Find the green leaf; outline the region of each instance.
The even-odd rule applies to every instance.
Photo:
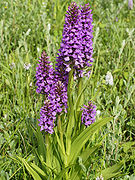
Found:
[[[111,167],[105,169],[101,171],[101,173],[104,178],[104,180],[105,180],[115,177],[121,173],[119,170],[121,169],[124,163],[124,161],[123,161],[119,162],[119,163],[114,165]]]
[[[111,173],[104,175],[103,174],[103,179],[105,180],[116,177],[116,176],[120,175],[121,172],[116,172],[118,173]]]
[[[63,137],[63,132],[62,123],[61,125],[62,120],[63,120],[65,119],[61,117],[63,116],[58,115],[57,126],[59,128],[57,128],[59,132],[60,138],[59,140],[59,137],[56,131],[55,132],[57,139],[59,145],[61,149],[64,156],[65,156],[65,149]]]
[[[72,130],[74,126],[75,120],[74,115],[73,100],[73,81],[74,83],[73,76],[73,68],[69,73],[68,88],[67,95],[68,93],[68,122],[66,136],[66,152],[68,156],[70,154],[71,144],[71,138]]]
[[[127,81],[128,80],[129,74],[128,72],[124,72],[123,75],[124,73],[124,77]]]
[[[44,177],[48,177],[47,176],[43,170],[38,167],[38,166],[33,163],[30,163],[31,167],[37,171],[38,173]]]
[[[75,173],[74,171],[71,177],[72,180],[80,180],[80,176],[78,174],[79,171],[75,171]]]
[[[131,149],[133,150],[133,147],[131,146],[135,145],[135,142],[131,141],[127,142],[126,142],[122,144],[123,149],[126,154],[130,148]]]
[[[109,117],[102,119],[102,118],[98,121],[94,123],[84,130],[83,131],[72,143],[71,146],[71,151],[70,155],[68,159],[68,163],[73,163],[76,159],[80,152],[82,148],[92,135],[95,132],[108,122],[112,120],[114,118],[110,117]]]
[[[10,87],[11,86],[9,80],[7,78],[5,81],[6,85],[8,85]]]
[[[113,74],[121,71],[121,69],[115,69],[113,72]]]
[[[70,177],[71,180],[80,180],[80,174],[79,173],[81,172],[81,168],[79,164],[76,164],[75,167],[73,167]]]
[[[68,156],[70,154],[71,146],[71,137],[72,129],[74,125],[74,109],[72,108],[70,112],[68,124],[66,136],[66,152]]]
[[[85,163],[91,154],[93,154],[101,145],[101,143],[99,143],[99,144],[93,147],[88,148],[83,151],[80,155],[82,159],[84,164],[85,164]]]
[[[92,70],[92,71],[90,75],[89,79],[87,79],[83,86],[83,88],[81,92],[79,93],[76,101],[74,106],[74,110],[77,111],[77,109],[79,106],[81,98],[84,92],[87,87],[87,85],[88,85],[92,75],[93,69]]]
[[[25,166],[28,171],[32,176],[34,179],[35,180],[42,180],[38,174],[33,170],[34,169],[30,167],[30,166],[25,159],[17,156],[19,158],[17,159],[21,159],[20,160]]]
[[[64,175],[65,177],[66,172],[71,168],[76,165],[71,165],[67,167],[62,170],[57,176],[54,180],[59,180],[63,178]]]
[[[106,26],[106,24],[100,24],[102,23],[99,24],[100,28],[105,28]]]
[[[36,132],[38,144],[38,153],[41,157],[42,155],[43,161],[45,161],[45,157],[46,151],[45,145],[44,138],[40,130],[39,126],[37,126],[37,131]]]
[[[57,130],[54,130],[55,132],[56,137],[58,144],[62,152],[64,152],[62,150],[63,150],[62,147],[62,145],[59,137],[56,131]],[[63,154],[64,154],[65,153],[63,153]]]

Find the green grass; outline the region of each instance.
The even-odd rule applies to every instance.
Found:
[[[34,148],[37,148],[37,142],[33,146],[31,139],[28,125],[32,125],[35,129],[39,115],[39,111],[42,104],[42,97],[36,93],[35,80],[36,64],[42,50],[46,50],[54,66],[61,40],[65,13],[71,1],[65,0],[48,0],[44,1],[40,0],[31,0],[8,1],[4,0],[0,2],[0,55],[0,105],[0,169],[0,179],[28,179],[30,174],[21,167],[20,169],[20,162],[16,162],[12,159],[17,156],[28,157],[31,153],[31,159],[33,154]],[[107,126],[101,129],[100,134],[93,134],[93,145],[100,140],[105,135],[104,141],[96,157],[91,157],[90,162],[87,163],[86,172],[90,175],[90,179],[96,179],[95,174],[98,175],[102,169],[106,168],[118,162],[122,159],[129,159],[125,164],[122,170],[123,176],[116,179],[128,179],[130,175],[135,179],[135,167],[134,163],[135,152],[134,148],[127,144],[125,150],[123,147],[125,142],[135,141],[135,113],[134,109],[135,105],[135,42],[135,23],[134,19],[135,15],[135,10],[128,10],[128,1],[119,0],[107,1],[99,0],[96,1],[92,0],[90,4],[93,10],[94,40],[94,53],[93,55],[94,61],[93,65],[94,69],[91,81],[86,92],[86,103],[92,96],[97,106],[97,109],[101,111],[101,116],[106,116],[110,115],[114,117],[113,121],[107,124]],[[106,85],[105,76],[108,70],[112,73],[114,80],[114,86]],[[24,67],[24,64],[30,63],[31,67],[27,71]],[[82,4],[82,2],[78,0],[77,3]],[[85,0],[84,3],[88,2]]]

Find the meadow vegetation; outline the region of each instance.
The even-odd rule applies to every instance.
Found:
[[[38,126],[39,112],[43,102],[43,96],[36,93],[35,76],[37,63],[42,51],[45,50],[50,58],[53,66],[55,67],[56,59],[62,36],[65,14],[71,2],[70,0],[12,0],[10,1],[4,0],[0,2],[0,86],[0,180],[20,179],[33,179],[27,168],[28,163],[35,162],[43,171],[47,171],[40,165],[37,154],[40,151],[44,152],[42,146],[44,135]],[[80,179],[96,179],[107,168],[117,164],[120,165],[114,170],[115,176],[109,179],[130,180],[135,180],[135,87],[135,6],[131,11],[128,7],[128,1],[118,0],[90,0],[76,0],[77,5],[89,3],[92,9],[93,15],[93,45],[94,51],[93,56],[94,60],[93,67],[93,72],[86,91],[85,92],[85,101],[88,102],[91,97],[97,107],[97,118],[111,116],[113,119],[94,133],[91,137],[91,147],[100,143],[100,147],[96,150],[95,154],[90,156],[87,162],[84,165],[80,157],[77,162],[80,169]],[[106,84],[106,75],[109,70],[113,77],[113,84]],[[111,172],[110,168],[107,172]],[[43,172],[40,172],[43,177]],[[62,175],[57,176],[62,178]]]

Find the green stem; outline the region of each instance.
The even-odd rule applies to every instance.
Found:
[[[60,135],[60,139],[62,147],[63,154],[65,155],[65,150],[63,138],[63,131],[61,125],[61,117],[62,116],[58,115],[58,128]]]
[[[68,118],[68,122],[66,136],[66,153],[68,157],[70,155],[71,143],[71,139],[72,129],[74,125],[74,115],[73,111],[74,113],[73,98],[73,68],[69,73],[68,88],[67,92],[68,96],[68,116],[67,114]]]
[[[68,121],[67,125],[66,138],[66,152],[64,161],[65,165],[66,168],[69,164],[68,165],[68,160],[70,155],[71,147],[71,138],[72,130],[74,126],[74,111],[73,96],[73,81],[74,83],[73,74],[73,70],[74,72],[73,67],[72,69],[69,73],[68,87],[67,91],[68,97],[68,115],[67,113]],[[65,175],[66,175],[65,179],[66,177],[66,180],[70,179],[69,178],[68,172],[67,171]]]
[[[76,107],[75,110],[76,121],[77,123],[75,132],[78,130],[76,129],[80,130],[81,121],[80,123],[79,119],[80,121],[79,115],[80,117],[80,111],[82,104],[83,106],[84,100],[84,94],[83,93],[81,94],[83,87],[83,79],[81,78],[79,78],[78,82],[77,97],[77,99],[80,95],[80,98]],[[79,109],[79,113],[78,111]]]
[[[69,109],[68,107],[69,111],[72,105],[73,105],[72,98],[73,84],[73,68],[69,73],[68,87],[67,91],[68,97],[68,105]]]
[[[81,78],[79,78],[78,85],[78,90],[77,95],[78,97],[81,93],[83,86],[83,79]],[[84,96],[82,93],[80,100],[79,104],[78,102],[78,107],[77,107],[78,109],[80,105],[81,106],[83,104]]]
[[[60,139],[62,147],[63,155],[64,153],[64,159],[63,157],[64,161],[64,166],[67,167],[68,166],[67,161],[67,156],[65,152],[65,148],[63,138],[63,132],[61,124],[61,117],[62,116],[58,115],[58,130],[60,134]],[[66,175],[66,180],[70,179],[68,178],[68,174],[66,171],[65,177]]]
[[[45,138],[46,144],[46,163],[50,168],[51,166],[51,157],[50,159],[51,156],[50,151],[51,151],[49,138],[49,134],[46,134]]]

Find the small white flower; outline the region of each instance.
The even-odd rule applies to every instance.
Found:
[[[32,82],[30,82],[29,86],[32,87]]]
[[[30,28],[29,28],[25,35],[28,36],[31,30]]]
[[[96,180],[103,180],[102,174],[101,176],[96,178]]]
[[[37,51],[40,52],[40,48],[38,47],[37,46]]]
[[[101,112],[102,111],[98,110],[96,112],[97,116],[99,116]]]
[[[48,26],[48,31],[50,31],[51,27],[51,25],[50,24],[46,25]]]
[[[10,64],[9,65],[11,69],[15,68],[15,63],[14,62]]]
[[[42,2],[43,7],[45,8],[47,4],[46,2]]]
[[[111,72],[108,71],[106,77],[106,84],[108,84],[112,86],[113,84],[113,77],[111,73]]]
[[[5,120],[8,116],[6,113],[4,116]]]
[[[100,179],[103,180],[105,179],[103,177],[101,173]]]
[[[24,64],[24,69],[29,70],[29,69],[31,66],[30,62],[29,64],[24,63],[26,64]]]

